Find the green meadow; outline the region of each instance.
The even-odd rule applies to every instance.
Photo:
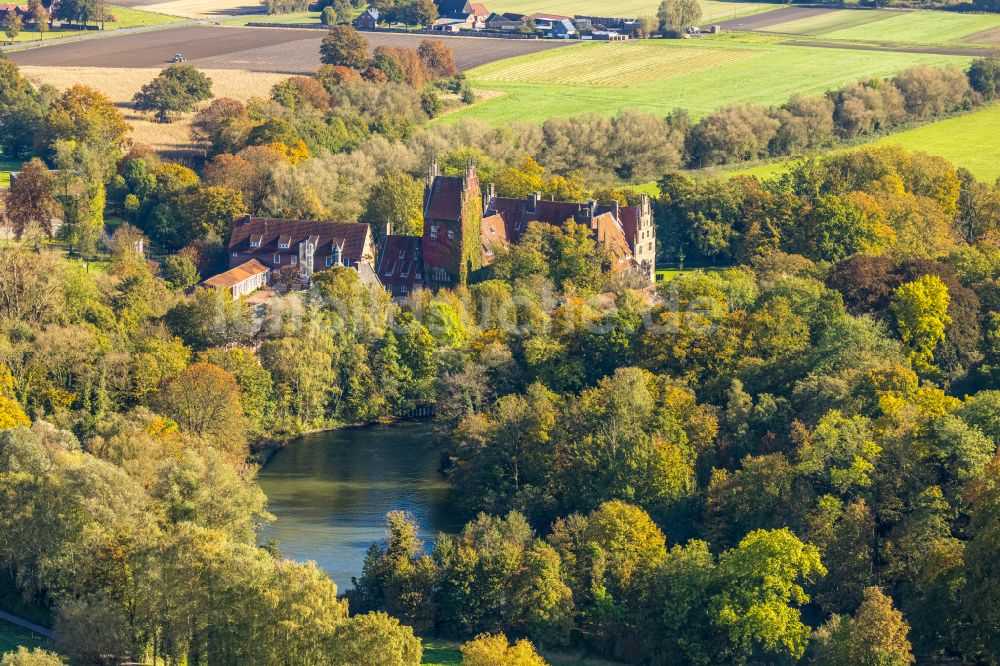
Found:
[[[109,5],[107,10],[116,20],[105,22],[105,30],[109,31],[128,28],[157,26],[180,22],[188,20],[180,17],[137,9]],[[44,41],[80,35],[83,31],[70,27],[58,27],[53,30],[47,31],[44,35]],[[38,41],[42,38],[42,34],[29,25],[14,39],[15,43]]]
[[[919,44],[923,45],[987,43],[1000,40],[1000,35],[986,36],[980,34],[1000,28],[1000,15],[929,11],[862,10],[842,9],[776,24],[762,29],[766,32],[814,37],[833,40],[895,44]]]
[[[898,145],[910,150],[923,152],[945,158],[958,166],[966,168],[980,180],[992,182],[1000,178],[1000,114],[1000,103],[984,109],[920,126],[912,129],[882,137],[866,145]],[[743,168],[736,168],[720,172],[728,176],[745,175],[767,178],[786,172],[795,159],[756,164]]]
[[[779,104],[798,92],[816,95],[864,77],[892,75],[915,64],[964,66],[970,58],[958,56],[831,49],[783,45],[768,37],[737,38],[725,36],[695,40],[640,40],[624,42],[587,42],[492,63],[467,72],[475,87],[501,93],[472,106],[448,115],[443,123],[469,117],[497,124],[521,121],[540,123],[550,117],[575,115],[596,111],[609,115],[626,108],[664,115],[679,107],[687,109],[695,118],[733,102]]]

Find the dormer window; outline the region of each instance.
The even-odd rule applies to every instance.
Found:
[[[252,240],[248,243],[251,248],[258,248],[260,245],[258,241]]]
[[[289,247],[289,243],[285,242],[286,243],[279,243],[278,247],[280,248],[278,249],[288,249]]]

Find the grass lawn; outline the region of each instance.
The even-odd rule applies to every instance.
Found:
[[[109,6],[108,10],[117,20],[105,22],[105,30],[108,31],[126,28],[143,27],[162,25],[184,21],[185,19],[176,16],[136,9],[114,6]],[[45,33],[44,37],[45,41],[94,32],[78,30],[71,27],[53,29]],[[22,31],[15,39],[15,43],[37,41],[42,37],[40,33],[29,27]]]
[[[545,12],[568,16],[581,15],[628,17],[636,17],[646,15],[655,16],[659,5],[659,0],[620,0],[611,4],[603,0],[497,0],[488,5],[490,11],[526,13]],[[779,5],[755,2],[732,2],[716,0],[699,0],[703,11],[703,21],[708,21],[748,14],[774,8]]]
[[[877,139],[871,145],[898,145],[908,149],[942,157],[970,171],[981,181],[992,182],[1000,178],[1000,161],[996,157],[1000,152],[1000,103],[990,107],[971,113],[939,121]],[[794,159],[754,165],[725,171],[725,175],[749,175],[764,179],[786,172]]]
[[[917,11],[915,12],[895,12],[888,18],[836,29],[822,34],[824,38],[843,40],[884,42],[918,44],[940,44],[960,41],[967,37],[976,33],[1000,27],[1000,15],[961,13],[933,11]]]
[[[467,75],[477,88],[496,91],[499,96],[448,115],[441,123],[468,117],[499,124],[521,121],[540,123],[552,116],[571,116],[593,111],[612,114],[621,109],[636,109],[663,116],[678,107],[686,108],[695,118],[733,102],[780,104],[797,92],[816,95],[866,76],[888,76],[915,64],[943,65],[950,62],[964,67],[970,58],[956,56],[829,49],[779,45],[772,39],[761,36],[745,39],[726,36],[693,40],[638,40],[626,42],[584,43],[492,63],[469,71]]]
[[[9,187],[10,181],[10,172],[19,170],[22,164],[22,160],[8,159],[1,154],[0,155],[0,187]]]
[[[6,652],[15,651],[20,645],[28,648],[41,647],[47,647],[47,640],[44,638],[17,626],[0,620],[0,655]]]
[[[321,13],[314,11],[305,11],[283,14],[276,14],[270,15],[263,13],[243,15],[221,21],[221,25],[234,25],[241,26],[253,22],[262,22],[284,24],[295,24],[312,23],[319,24],[321,21]]]

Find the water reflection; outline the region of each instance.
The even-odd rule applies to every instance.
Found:
[[[348,589],[352,575],[359,575],[365,553],[371,543],[384,539],[384,516],[388,511],[400,509],[411,512],[421,525],[421,537],[429,543],[439,531],[452,532],[460,528],[460,520],[450,506],[450,487],[438,472],[439,456],[426,423],[399,423],[394,425],[347,429],[309,435],[277,452],[260,473],[260,483],[269,500],[268,508],[278,519],[261,530],[260,541],[275,538],[285,556],[301,561],[314,560],[336,581],[339,590]]]

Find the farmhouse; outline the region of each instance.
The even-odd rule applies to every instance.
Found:
[[[526,26],[525,19],[525,15],[514,13],[492,13],[486,20],[486,27],[488,30],[501,31],[516,31]]]
[[[199,286],[224,289],[228,290],[234,299],[248,295],[266,286],[269,281],[270,268],[254,258],[222,273],[209,278],[201,282]]]
[[[432,29],[455,32],[462,30],[479,30],[486,27],[486,21],[490,13],[483,4],[471,2],[467,0],[437,0],[439,18],[433,24]]]
[[[11,3],[0,3],[0,22],[5,22],[11,13],[17,14],[25,23],[31,18],[31,13],[30,8],[26,5],[22,5]]]
[[[355,28],[363,30],[372,30],[377,28],[380,14],[377,8],[369,7],[356,18],[352,23]]]
[[[316,271],[335,266],[344,266],[356,269],[365,283],[378,283],[374,269],[375,251],[370,228],[368,224],[300,220],[246,216],[235,220],[229,243],[230,266],[235,268],[253,259],[272,269],[278,270],[291,266],[298,267],[306,281]]]

